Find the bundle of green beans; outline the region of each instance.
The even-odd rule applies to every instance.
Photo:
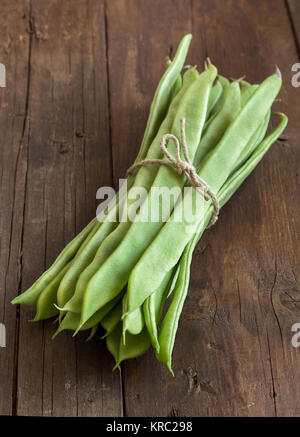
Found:
[[[183,190],[190,184],[186,177],[170,167],[155,164],[141,166],[127,177],[127,188],[120,190],[113,202],[66,246],[50,268],[25,292],[13,300],[14,304],[36,305],[35,321],[56,317],[59,325],[54,337],[63,330],[73,330],[75,335],[78,331],[90,330],[89,338],[93,337],[100,324],[104,328],[107,347],[115,359],[117,368],[123,360],[139,356],[152,345],[158,360],[166,364],[172,373],[171,362],[178,322],[188,290],[191,260],[194,248],[210,222],[214,209],[211,199],[204,200],[204,206],[190,219],[175,220],[175,216],[183,208],[193,208],[195,189]],[[191,39],[191,35],[186,35],[182,40],[172,62],[168,62],[167,69],[160,81],[153,100],[143,140],[135,163],[145,160],[164,159],[160,145],[161,138],[168,133],[180,138],[180,120],[184,118],[186,122],[185,136],[190,159],[197,172],[215,194],[221,207],[225,204],[260,161],[264,155],[286,127],[288,117],[278,112],[279,123],[272,133],[265,137],[271,114],[271,107],[281,87],[281,76],[278,70],[259,85],[251,85],[245,81],[231,81],[218,74],[216,67],[207,61],[203,72],[199,74],[196,68],[190,68],[181,74]],[[126,211],[136,218],[135,203],[127,190],[134,187],[144,187],[150,195],[151,188],[156,187],[178,188],[182,195],[181,202],[174,195],[171,199],[171,215],[169,221],[120,220],[120,205],[126,205]],[[144,199],[140,204],[139,215],[147,214],[149,203]],[[172,156],[176,154],[175,145],[168,141],[168,150]]]

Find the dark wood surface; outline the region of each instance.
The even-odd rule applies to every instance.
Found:
[[[291,86],[291,66],[299,61],[300,9],[298,0],[95,0],[55,1],[2,0],[0,16],[0,62],[6,66],[6,88],[0,88],[1,209],[0,214],[1,249],[0,256],[0,322],[6,324],[7,348],[0,348],[0,414],[65,416],[300,416],[300,350],[291,346],[292,324],[300,321],[299,148],[300,89]],[[174,352],[174,378],[155,359],[152,352],[123,364],[121,374],[111,371],[114,362],[98,337],[87,343],[80,334],[74,341],[68,332],[50,340],[55,328],[51,322],[31,324],[33,309],[13,307],[10,302],[15,295],[28,287],[51,263],[62,248],[94,216],[96,188],[117,182],[134,159],[140,143],[154,89],[165,68],[165,56],[172,56],[181,36],[190,31],[194,35],[187,63],[202,65],[206,56],[210,56],[222,74],[236,78],[246,74],[250,82],[262,81],[278,65],[283,75],[283,88],[276,108],[288,114],[290,123],[284,134],[222,212],[217,225],[205,233],[194,254],[189,294],[181,319]]]

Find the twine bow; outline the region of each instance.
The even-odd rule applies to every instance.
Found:
[[[170,134],[166,134],[162,136],[160,143],[160,147],[163,153],[169,160],[155,159],[143,160],[132,165],[127,171],[127,175],[142,166],[150,164],[160,164],[174,168],[180,175],[183,174],[187,177],[192,187],[194,187],[205,200],[211,200],[214,206],[214,210],[208,226],[209,227],[216,223],[219,213],[220,208],[218,200],[215,194],[201,177],[197,174],[196,169],[191,162],[188,152],[185,133],[185,118],[180,118],[181,145],[176,135]],[[176,149],[176,153],[175,157],[171,155],[167,149],[166,144],[168,140],[172,140],[174,142]],[[185,160],[182,160],[180,154],[180,149],[182,149],[183,155]]]

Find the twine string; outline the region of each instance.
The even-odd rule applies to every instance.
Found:
[[[218,200],[215,194],[201,177],[197,173],[196,169],[191,162],[188,151],[188,148],[186,143],[185,126],[185,118],[180,118],[180,124],[181,144],[175,135],[171,134],[166,134],[162,136],[160,143],[160,147],[163,153],[169,160],[157,159],[146,159],[132,165],[127,171],[127,175],[133,172],[140,167],[151,164],[158,164],[171,167],[177,171],[180,175],[184,174],[186,176],[192,187],[196,189],[205,200],[211,200],[214,207],[214,211],[209,222],[208,227],[209,227],[215,224],[218,218],[220,207]],[[166,144],[168,140],[172,140],[174,142],[176,150],[175,157],[168,151]],[[181,159],[180,150],[182,150],[184,160]]]

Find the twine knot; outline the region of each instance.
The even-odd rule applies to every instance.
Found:
[[[176,135],[170,134],[166,134],[162,136],[160,143],[160,147],[163,153],[168,159],[168,161],[161,159],[155,159],[143,160],[131,166],[127,171],[127,175],[142,166],[150,164],[160,164],[174,168],[178,173],[180,175],[184,174],[190,183],[202,196],[206,200],[211,200],[214,206],[214,211],[210,220],[208,227],[212,226],[217,221],[220,208],[218,200],[215,194],[206,183],[197,173],[196,169],[189,159],[188,148],[186,143],[185,128],[185,118],[180,118],[181,145]],[[167,140],[171,140],[175,143],[176,151],[175,156],[170,154],[166,146]],[[180,150],[182,150],[184,160],[181,159]]]

